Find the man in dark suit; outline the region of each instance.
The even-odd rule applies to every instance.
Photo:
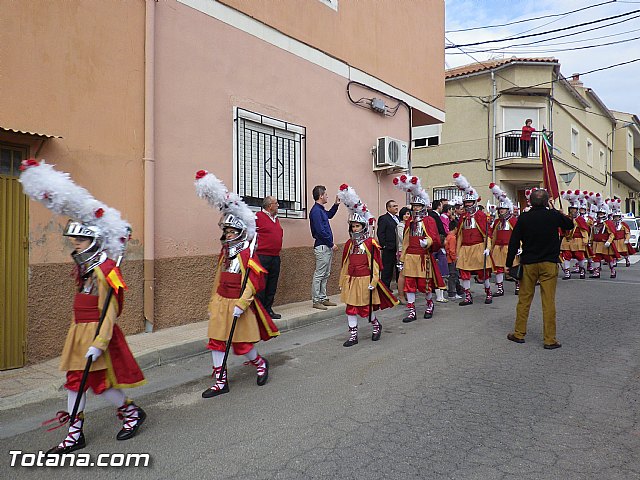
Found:
[[[397,241],[397,226],[399,222],[398,214],[399,206],[397,202],[393,200],[387,200],[386,205],[387,213],[380,216],[378,220],[378,230],[377,235],[382,251],[382,259],[383,269],[381,273],[381,280],[388,288],[396,270],[395,278],[397,279],[396,263]]]

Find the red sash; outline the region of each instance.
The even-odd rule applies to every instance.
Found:
[[[421,255],[425,255],[426,249],[420,246],[420,240],[427,238],[423,236],[414,236],[410,235],[409,240],[409,245],[406,252],[408,254]]]
[[[352,277],[361,277],[370,276],[370,268],[367,254],[350,254],[349,259],[348,275]]]
[[[509,243],[512,232],[512,230],[497,230],[496,233],[496,240],[495,244],[498,245],[508,245]]]
[[[241,294],[241,274],[239,273],[221,272],[220,279],[217,291],[218,294],[225,298],[234,299],[239,299]]]
[[[462,246],[469,246],[485,242],[483,236],[477,228],[467,229],[462,228]]]
[[[80,293],[76,293],[73,305],[74,319],[75,323],[87,323],[98,322],[100,318],[100,314],[98,306],[98,301],[99,297],[95,295],[91,295]]]

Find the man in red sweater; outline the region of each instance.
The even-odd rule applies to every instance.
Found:
[[[278,281],[280,270],[280,252],[282,247],[283,237],[283,230],[277,217],[277,213],[279,204],[276,198],[272,196],[268,196],[264,198],[261,211],[256,213],[257,241],[257,245],[256,252],[262,265],[267,271],[265,289],[256,295],[265,308],[273,319],[280,319],[282,315],[275,313],[272,309]]]

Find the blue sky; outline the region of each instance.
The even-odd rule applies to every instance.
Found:
[[[640,36],[640,13],[574,29],[578,31],[638,16],[613,26],[579,34],[571,30],[555,33],[550,36],[572,35],[542,43],[537,46],[524,46],[512,49],[513,53],[472,51],[490,48],[499,49],[508,43],[498,43],[462,48],[468,54],[450,54],[461,50],[448,48],[445,60],[448,68],[475,62],[471,56],[480,61],[491,58],[528,57],[544,57],[553,56],[559,60],[562,74],[569,78],[573,73],[584,72],[635,59],[640,57],[640,39],[620,44],[580,50],[551,52],[552,49],[563,49],[588,45],[613,42]],[[562,13],[605,2],[607,0],[554,0],[518,1],[492,0],[446,0],[446,31],[474,27],[501,24],[529,18]],[[519,35],[528,35],[600,19],[640,9],[640,0],[624,2],[620,1],[599,6],[564,16],[549,18],[497,28],[446,33],[447,40],[456,44],[464,44]],[[634,63],[580,76],[586,88],[592,88],[605,104],[612,110],[625,111],[640,116],[640,61]],[[541,36],[510,41],[509,44],[533,42],[548,37]],[[594,39],[603,36],[607,38]]]

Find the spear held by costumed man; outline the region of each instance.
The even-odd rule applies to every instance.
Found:
[[[226,365],[231,346],[236,355],[245,355],[249,361],[245,364],[251,364],[256,368],[258,385],[262,386],[267,382],[269,371],[268,361],[259,355],[254,344],[261,340],[267,340],[279,335],[279,331],[265,308],[254,295],[264,288],[264,276],[266,271],[253,255],[257,239],[254,214],[237,194],[229,191],[217,177],[204,169],[196,173],[195,186],[197,195],[222,212],[222,217],[218,224],[222,232],[222,250],[219,256],[211,298],[209,303],[208,348],[212,353],[214,384],[202,393],[202,398],[210,398],[229,392]]]
[[[26,194],[57,214],[71,217],[62,235],[71,238],[75,250],[71,254],[76,266],[77,291],[74,298],[73,317],[63,349],[60,369],[67,372],[65,387],[68,393],[68,412],[59,411],[55,420],[61,424],[51,430],[69,422],[68,434],[62,442],[47,452],[51,454],[68,453],[85,447],[86,443],[83,431],[86,392],[89,388],[116,406],[118,417],[123,420],[123,425],[116,437],[120,441],[133,437],[146,418],[146,413],[125,395],[121,389],[145,384],[145,379],[128,346],[124,336],[116,321],[122,310],[125,285],[119,269],[131,231],[129,224],[121,218],[120,212],[93,198],[88,191],[74,183],[68,174],[58,171],[44,161],[28,160],[22,161],[20,181]]]

